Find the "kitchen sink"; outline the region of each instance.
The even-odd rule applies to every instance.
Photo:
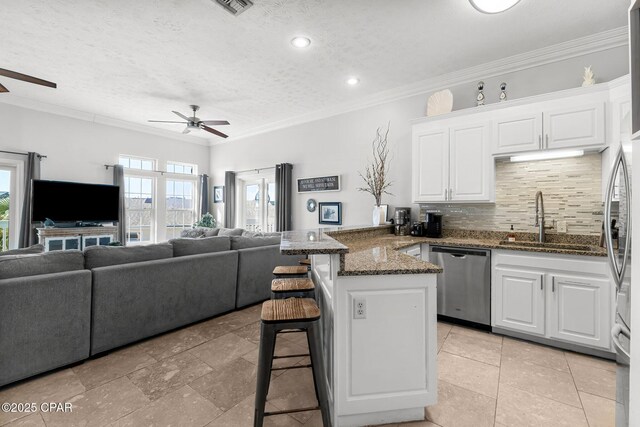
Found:
[[[513,246],[526,247],[543,248],[563,250],[586,251],[593,251],[596,249],[592,246],[581,244],[574,244],[556,243],[542,242],[520,241],[511,242],[509,241],[500,241],[499,244],[503,246]]]

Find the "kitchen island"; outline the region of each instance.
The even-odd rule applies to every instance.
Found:
[[[398,422],[424,419],[424,408],[437,402],[437,311],[436,274],[443,271],[440,267],[400,252],[399,248],[406,245],[404,238],[389,239],[389,227],[343,229],[328,231],[323,229],[283,232],[281,250],[283,254],[309,254],[318,304],[322,311],[323,349],[333,426],[357,426]]]

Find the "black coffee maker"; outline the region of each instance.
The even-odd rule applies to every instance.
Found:
[[[438,238],[442,238],[442,215],[430,213],[425,213],[425,221],[422,223],[423,227],[423,234],[425,237]]]

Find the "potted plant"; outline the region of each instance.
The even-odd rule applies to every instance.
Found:
[[[194,224],[194,227],[215,228],[217,223],[215,217],[214,219],[213,215],[208,212],[207,213],[203,215],[199,221]]]
[[[358,188],[358,191],[368,192],[375,197],[375,204],[372,217],[374,227],[386,222],[386,218],[383,218],[384,212],[381,208],[381,201],[383,194],[393,195],[387,190],[391,185],[388,174],[390,163],[388,144],[388,136],[390,123],[383,134],[380,127],[377,129],[375,138],[372,143],[372,150],[373,156],[370,162],[366,167],[364,173],[358,172],[360,176],[365,182],[367,186]]]

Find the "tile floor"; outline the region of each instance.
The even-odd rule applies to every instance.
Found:
[[[73,404],[73,413],[51,413],[17,414],[0,412],[0,426],[224,426],[252,426],[259,334],[259,305],[219,317],[118,350],[100,358],[11,386],[0,389],[0,402],[69,402]],[[615,364],[610,362],[456,326],[440,323],[438,327],[439,404],[425,409],[425,421],[405,424],[401,426],[483,427],[557,426],[584,427],[614,426]],[[269,395],[269,409],[274,410],[315,405],[311,373],[306,369],[274,372]],[[320,414],[315,411],[266,418],[266,426],[322,426]],[[277,352],[282,354],[306,352],[306,344],[301,334],[289,334],[278,339]],[[303,358],[275,363],[308,363]]]

